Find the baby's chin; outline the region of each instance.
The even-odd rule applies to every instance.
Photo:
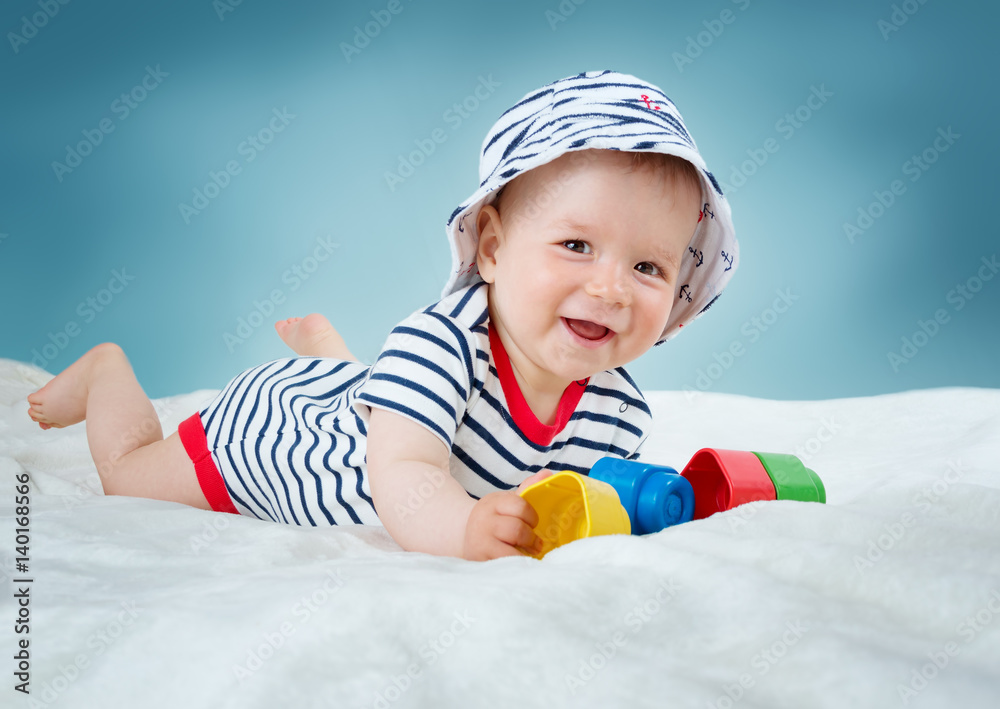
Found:
[[[566,383],[585,380],[602,372],[615,369],[623,364],[616,361],[607,360],[596,363],[592,361],[582,361],[578,358],[574,357],[564,360],[549,372],[554,378]]]

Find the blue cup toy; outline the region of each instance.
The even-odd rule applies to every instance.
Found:
[[[631,461],[608,457],[599,460],[590,470],[589,477],[608,483],[615,489],[630,519],[632,534],[645,534],[654,533],[671,526],[692,520],[694,509],[694,493],[691,483],[672,468],[638,461]]]

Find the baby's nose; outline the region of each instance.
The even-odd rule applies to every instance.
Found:
[[[619,264],[595,264],[591,270],[586,288],[587,293],[592,296],[600,298],[612,304],[626,306],[631,304],[632,294],[630,269],[624,267]]]

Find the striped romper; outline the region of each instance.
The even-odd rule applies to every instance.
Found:
[[[539,423],[524,400],[504,350],[489,321],[486,284],[481,282],[461,289],[405,319],[391,333],[373,366],[330,358],[298,357],[280,359],[249,369],[233,379],[212,402],[181,424],[179,435],[196,468],[199,483],[213,509],[289,524],[304,525],[380,524],[372,499],[366,472],[366,432],[371,407],[385,408],[425,426],[451,449],[450,472],[473,498],[512,488],[542,468],[586,473],[604,455],[635,459],[651,423],[650,411],[637,387],[623,368],[601,372],[565,389],[553,426]]]

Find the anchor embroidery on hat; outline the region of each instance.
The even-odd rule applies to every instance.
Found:
[[[714,213],[708,209],[710,203],[705,203],[702,209],[699,213],[699,217],[698,222],[700,223],[707,212],[710,218],[714,219]]]
[[[684,284],[679,291],[679,298],[687,301],[688,303],[692,302],[690,284]]]
[[[651,108],[654,110],[661,110],[660,106],[656,105],[651,105],[654,103],[647,94],[641,94],[641,98],[646,104],[647,108]]]
[[[696,268],[703,264],[703,253],[701,250],[697,250],[689,246],[688,250],[697,261],[695,265]]]
[[[724,272],[731,270],[733,262],[733,258],[732,255],[727,255],[726,251],[721,251],[721,255],[723,259],[728,265]]]

